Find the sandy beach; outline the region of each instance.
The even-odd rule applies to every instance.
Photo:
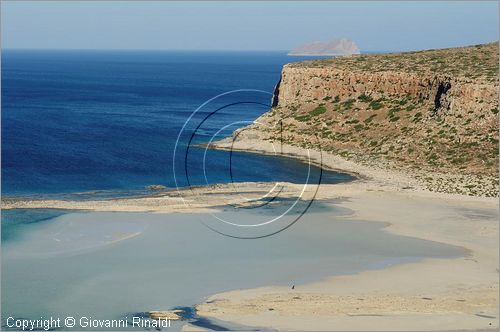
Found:
[[[339,205],[355,211],[355,215],[340,217],[347,223],[353,218],[387,223],[386,231],[396,234],[414,237],[462,247],[468,251],[465,257],[451,260],[429,259],[417,263],[398,265],[388,268],[332,278],[315,283],[299,286],[294,289],[279,287],[239,290],[215,295],[197,307],[200,315],[249,325],[266,326],[273,329],[284,330],[450,330],[498,328],[498,200],[494,198],[482,198],[429,192],[419,187],[417,182],[404,174],[364,167],[328,154],[309,151],[310,158],[324,166],[340,170],[349,169],[363,178],[351,184],[339,184],[320,190],[320,196],[345,198]],[[265,148],[269,142],[235,142],[236,149],[256,149],[269,153]],[[301,158],[307,154],[305,150],[297,147],[285,146],[284,151]],[[223,149],[228,145],[227,141],[220,144]]]
[[[356,211],[355,215],[339,218],[347,222],[353,218],[391,223],[386,229],[390,232],[464,247],[469,251],[466,257],[450,260],[435,259],[347,276],[336,277],[316,283],[296,286],[294,290],[282,287],[270,287],[235,291],[216,295],[208,299],[207,303],[198,306],[198,313],[204,316],[237,322],[241,324],[262,326],[282,330],[308,329],[321,330],[442,330],[494,328],[498,326],[498,242],[497,203],[491,200],[471,201],[427,197],[423,195],[380,191],[372,192],[360,190],[356,192],[351,188],[337,188],[343,197],[350,197],[340,205]]]

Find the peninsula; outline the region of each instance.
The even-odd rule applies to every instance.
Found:
[[[279,82],[275,89],[272,110],[257,119],[254,125],[240,129],[235,134],[236,140],[233,146],[245,150],[261,150],[271,149],[269,142],[282,142],[297,149],[318,150],[369,169],[369,173],[378,170],[400,174],[408,178],[404,186],[436,192],[492,197],[498,197],[498,102],[499,98],[498,63],[498,43],[467,47],[392,54],[366,55],[292,63],[285,65]],[[214,145],[221,148],[234,139],[230,138]],[[359,168],[352,166],[349,171]]]

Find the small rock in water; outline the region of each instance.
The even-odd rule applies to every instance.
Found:
[[[182,312],[182,310],[173,310],[171,311],[149,311],[148,313],[150,318],[153,319],[164,319],[175,320],[179,320],[182,318],[181,317],[178,313]]]
[[[166,190],[167,188],[166,186],[160,185],[150,185],[145,187],[147,188],[145,189],[153,191]]]

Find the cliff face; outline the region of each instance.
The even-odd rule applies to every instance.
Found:
[[[287,64],[283,69],[281,81],[277,88],[279,89],[277,106],[287,107],[299,104],[306,104],[332,95],[344,98],[357,97],[362,94],[371,95],[388,95],[394,97],[411,97],[435,102],[435,108],[452,112],[464,110],[471,107],[481,109],[497,106],[498,86],[487,82],[480,82],[474,83],[444,75],[422,75],[393,72],[373,73],[346,72],[342,70],[322,68],[296,68]]]
[[[383,55],[368,55],[288,64],[284,66],[280,81],[276,88],[272,111],[257,120],[266,126],[253,125],[253,129],[257,130],[264,139],[274,140],[278,135],[277,129],[269,129],[279,122],[283,123],[283,140],[289,144],[322,149],[367,164],[377,163],[385,167],[399,169],[414,174],[432,190],[493,196],[498,194],[498,43],[461,48]],[[434,178],[433,174],[443,174],[447,180]]]

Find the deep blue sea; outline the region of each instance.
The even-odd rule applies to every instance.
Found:
[[[58,51],[8,50],[2,52],[2,194],[9,196],[46,195],[59,195],[71,193],[86,193],[80,197],[90,197],[101,194],[115,196],[141,192],[148,185],[160,184],[169,187],[181,186],[234,181],[279,181],[304,182],[308,173],[308,165],[287,158],[264,156],[246,153],[234,153],[230,156],[228,152],[208,150],[198,147],[197,143],[209,142],[215,133],[217,138],[230,135],[232,131],[249,123],[268,110],[274,85],[278,82],[283,63],[302,60],[277,52],[177,52],[151,51]],[[332,172],[323,172],[321,181],[329,183],[350,180],[349,176]],[[217,95],[240,89],[254,89],[266,92],[246,91],[226,94],[210,102],[189,118],[200,105]],[[312,167],[309,183],[317,183],[319,179],[319,168]],[[174,172],[174,148],[177,140],[179,146],[176,151]],[[184,129],[178,142],[178,135],[184,125]]]

